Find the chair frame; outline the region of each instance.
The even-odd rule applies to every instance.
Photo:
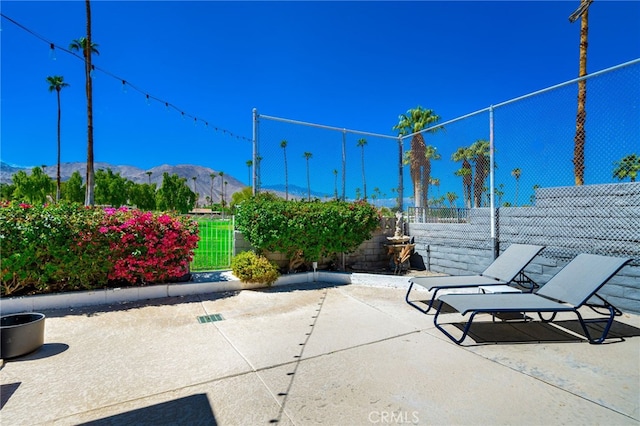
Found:
[[[545,247],[543,246],[534,246],[539,248],[536,254],[527,263],[523,265],[519,272],[509,281],[502,280],[494,277],[482,275],[495,263],[496,259],[486,268],[484,272],[478,275],[460,276],[469,279],[469,284],[463,284],[433,286],[431,289],[433,293],[428,303],[425,309],[408,298],[416,282],[411,279],[409,287],[405,296],[405,300],[408,304],[426,315],[433,308],[437,295],[440,290],[460,289],[473,288],[482,286],[505,285],[515,284],[530,293],[531,293],[540,286],[525,274],[524,270],[531,262]],[[486,282],[473,281],[474,279],[483,280],[491,280]]]
[[[574,306],[568,303],[537,294],[523,294],[514,296],[523,296],[530,299],[536,297],[539,302],[548,305],[535,308],[528,307],[523,309],[522,305],[518,306],[515,302],[513,308],[504,307],[482,308],[472,308],[459,313],[465,316],[467,312],[472,312],[464,327],[460,338],[456,338],[443,327],[438,321],[443,306],[449,301],[455,301],[456,294],[441,296],[434,318],[434,325],[450,339],[455,343],[460,345],[466,338],[476,315],[484,313],[494,315],[501,313],[521,313],[525,319],[527,312],[536,313],[543,323],[552,323],[559,312],[573,312],[577,317],[585,336],[590,344],[600,344],[605,341],[615,318],[622,315],[621,311],[596,292],[632,259],[627,259],[623,263],[604,280],[589,296],[584,302]],[[605,322],[604,330],[600,336],[593,337],[587,326],[588,324]],[[586,319],[577,310],[583,306],[587,307],[602,317]],[[588,302],[594,297],[600,300],[601,304]],[[547,319],[543,317],[542,313],[552,313],[551,317]],[[478,294],[479,297],[494,296]],[[600,312],[599,309],[606,309],[606,313]]]

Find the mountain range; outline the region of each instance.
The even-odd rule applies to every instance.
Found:
[[[165,172],[170,175],[174,174],[187,179],[187,184],[192,191],[194,187],[193,177],[195,177],[195,190],[199,195],[199,204],[204,205],[207,197],[211,197],[214,203],[221,202],[222,185],[224,187],[224,197],[227,202],[231,200],[232,194],[243,189],[246,185],[231,175],[225,174],[221,177],[220,172],[207,167],[192,165],[162,165],[146,170],[134,166],[122,165],[114,165],[102,162],[95,162],[94,171],[111,169],[114,174],[118,173],[123,177],[135,183],[155,183],[159,189],[162,184],[163,176]],[[22,170],[30,175],[32,167],[22,167],[0,162],[0,183],[11,183],[14,174]],[[78,171],[84,180],[86,169],[86,162],[61,163],[60,172],[62,181],[68,180],[74,172]],[[53,179],[56,179],[57,165],[48,165],[44,167],[45,173]],[[225,186],[223,182],[228,182]],[[212,175],[214,175],[212,183]]]

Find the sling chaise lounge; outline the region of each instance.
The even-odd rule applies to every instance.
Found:
[[[535,245],[512,244],[499,256],[480,275],[421,277],[410,278],[410,285],[405,297],[407,303],[425,314],[431,309],[440,290],[449,289],[474,288],[472,287],[506,285],[515,282],[528,287],[531,292],[537,285],[524,274],[523,270],[544,247]],[[433,292],[426,309],[417,304],[409,299],[410,292],[415,284],[422,286]]]
[[[475,294],[450,294],[441,296],[434,319],[435,326],[456,343],[460,344],[466,337],[475,316],[480,313],[494,313],[515,312],[520,313],[535,312],[543,322],[552,322],[558,312],[572,312],[576,314],[587,339],[593,344],[603,343],[616,316],[622,315],[620,311],[596,293],[597,291],[631,259],[588,254],[579,254],[535,293]],[[472,312],[464,327],[461,338],[457,339],[444,329],[437,321],[445,303],[463,315]],[[606,322],[601,337],[592,338],[586,324],[596,322]],[[584,305],[603,316],[598,318],[584,319],[577,309]],[[541,313],[551,313],[550,319],[544,319]],[[606,314],[599,312],[596,308],[609,310]],[[598,303],[588,303],[593,298],[599,299]]]

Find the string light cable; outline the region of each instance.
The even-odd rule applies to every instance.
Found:
[[[92,73],[97,70],[108,76],[122,82],[123,92],[127,93],[127,88],[131,88],[145,97],[145,102],[150,106],[150,101],[154,101],[164,105],[168,109],[172,109],[180,113],[183,120],[187,118],[193,119],[195,126],[199,121],[204,123],[206,128],[209,128],[209,121],[188,113],[183,110],[172,103],[152,95],[148,92],[133,84],[127,80],[112,73],[107,70],[92,64]],[[54,43],[11,18],[0,12],[0,16],[36,38],[49,45],[52,58],[55,59],[55,50],[57,49],[85,62],[85,58],[72,51]],[[211,126],[216,132],[221,131],[225,135],[241,140],[252,142],[252,139],[236,134],[230,131],[217,126]]]

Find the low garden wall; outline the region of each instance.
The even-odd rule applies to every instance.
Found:
[[[617,307],[627,312],[640,313],[640,183],[617,184],[537,189],[535,206],[527,207],[502,207],[498,209],[497,238],[501,251],[513,243],[522,243],[543,245],[547,248],[527,267],[526,272],[537,283],[544,284],[578,253],[587,252],[634,258],[632,262],[626,266],[603,287],[600,294]],[[493,243],[490,237],[490,210],[486,208],[471,209],[468,222],[459,224],[419,223],[408,224],[409,234],[415,238],[415,249],[429,271],[455,275],[481,273],[493,260]]]

